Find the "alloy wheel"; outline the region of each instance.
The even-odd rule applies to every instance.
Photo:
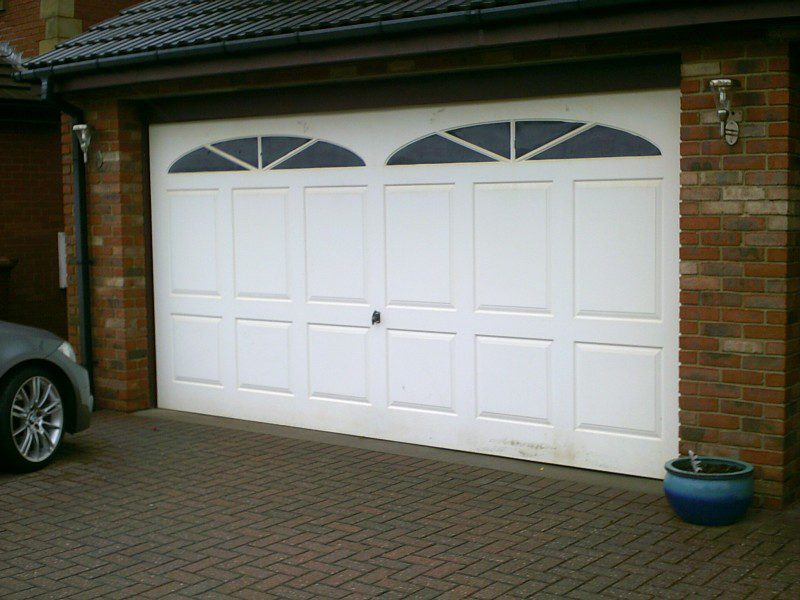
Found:
[[[61,438],[64,421],[63,404],[58,389],[47,377],[37,375],[30,378],[19,387],[13,399],[10,413],[12,437],[17,450],[24,459],[31,462],[40,462],[49,458],[55,451]]]

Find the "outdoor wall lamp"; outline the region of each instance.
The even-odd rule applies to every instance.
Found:
[[[740,119],[740,114],[731,109],[731,94],[733,90],[740,87],[739,81],[735,79],[726,79],[713,79],[709,81],[709,86],[714,93],[714,99],[720,124],[720,135],[728,145],[733,146],[738,141],[739,131],[739,126],[737,120]]]
[[[80,147],[83,153],[84,165],[88,164],[88,152],[92,139],[92,130],[90,126],[86,124],[78,124],[73,126],[73,131],[78,139]],[[103,155],[101,151],[97,151],[96,155],[95,166],[98,170],[102,168],[104,160]]]
[[[88,164],[88,152],[92,137],[92,132],[90,126],[87,124],[75,124],[72,128],[78,139],[79,145],[83,153],[84,160],[84,164]]]

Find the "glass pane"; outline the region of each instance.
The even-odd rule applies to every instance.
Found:
[[[503,123],[495,123],[476,125],[458,128],[447,132],[454,136],[495,153],[506,158],[510,158],[511,154],[511,145],[510,122]]]
[[[454,163],[487,162],[493,162],[494,159],[444,138],[437,134],[432,134],[397,151],[390,158],[387,165],[396,165],[433,164]]]
[[[517,121],[515,129],[515,157],[519,158],[531,151],[568,133],[584,125],[586,123],[579,123],[559,121]]]
[[[311,140],[306,138],[283,136],[272,136],[270,137],[262,137],[261,142],[262,146],[261,150],[262,160],[262,166],[265,167],[273,162],[306,143]]]
[[[598,125],[531,158],[531,160],[548,159],[564,159],[637,156],[656,156],[661,154],[658,148],[650,142],[638,136],[608,127]]]
[[[247,170],[246,168],[230,161],[211,151],[206,148],[200,148],[185,155],[176,161],[169,170],[169,173],[184,173],[201,172],[224,171],[240,171]]]
[[[258,147],[257,140],[254,136],[253,138],[243,138],[225,141],[212,144],[214,147],[243,161],[255,167],[258,167]]]
[[[322,141],[318,141],[307,148],[283,162],[275,166],[274,169],[324,168],[337,167],[353,167],[364,166],[363,160],[355,154],[346,148]]]

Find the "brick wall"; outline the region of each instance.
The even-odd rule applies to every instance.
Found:
[[[80,25],[79,29],[86,29],[92,25],[115,16],[123,8],[136,4],[140,0],[60,0],[60,2],[37,0],[10,0],[5,3],[6,9],[0,12],[0,41],[9,42],[27,58],[39,54],[40,48],[39,43],[47,37],[46,18],[78,19],[75,25]],[[58,39],[64,39],[68,29],[62,26],[62,31],[50,31]],[[48,8],[43,19],[43,4]],[[50,28],[59,28],[55,23],[51,22]],[[70,35],[77,31],[69,30]]]
[[[38,43],[44,36],[44,22],[39,18],[40,6],[40,0],[12,0],[6,2],[6,10],[0,13],[0,41],[8,42],[27,57],[35,56],[38,52]]]
[[[40,16],[44,23],[44,37],[39,41],[38,48],[40,54],[50,51],[58,44],[78,34],[98,22],[115,16],[119,10],[134,3],[139,0],[41,0]]]
[[[128,105],[110,101],[87,104],[85,108],[86,121],[93,129],[92,153],[103,152],[103,164],[99,168],[95,160],[90,160],[87,170],[90,254],[93,261],[90,274],[92,287],[92,334],[95,347],[94,393],[99,406],[116,410],[139,410],[150,406],[147,351],[148,347],[148,304],[146,291],[142,146],[142,125],[136,110]],[[71,177],[65,177],[64,187],[68,242],[71,253],[74,248],[74,227],[71,205],[72,192]],[[78,322],[77,287],[71,285],[68,311],[70,339],[77,342]],[[65,173],[71,173],[71,135],[66,120],[62,131],[63,167]],[[75,268],[70,267],[70,282],[77,283]]]
[[[25,324],[44,328],[66,336],[65,292],[59,288],[58,273],[57,232],[63,229],[58,127],[48,123],[18,123],[0,122],[0,189],[2,193],[2,211],[0,215],[0,255],[20,261],[10,272],[7,305],[2,309],[3,318]]]
[[[84,30],[97,23],[111,18],[117,15],[121,10],[125,8],[141,2],[141,0],[75,0],[74,16],[82,21],[83,28]]]
[[[15,123],[13,113],[8,122],[0,123],[0,230],[0,256],[20,259],[7,278],[0,317],[17,322],[44,328],[62,335],[67,335],[66,293],[58,287],[58,263],[56,233],[64,228],[64,213],[61,200],[61,175],[58,125],[54,122],[42,124]],[[66,18],[74,14],[87,26],[111,17],[123,7],[135,4],[136,0],[65,0],[45,2],[41,0],[14,0],[5,3],[5,10],[0,12],[0,41],[9,42],[27,58],[36,55],[46,34],[45,17],[51,14]],[[71,199],[67,204],[67,215],[71,217]],[[8,117],[10,109],[6,108],[3,116]]]
[[[687,48],[683,54],[682,78],[681,301],[681,450],[739,458],[756,465],[756,490],[766,506],[778,506],[794,497],[797,490],[797,340],[798,257],[797,252],[797,77],[787,45],[741,44]],[[743,112],[740,141],[731,148],[720,139],[713,98],[706,85],[709,79],[721,76],[739,78],[743,88],[734,95],[734,108]]]

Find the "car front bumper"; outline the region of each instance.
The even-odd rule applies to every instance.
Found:
[[[90,424],[94,401],[90,387],[90,383],[87,371],[83,367],[57,351],[47,358],[61,368],[68,378],[72,388],[74,399],[74,418],[67,429],[68,433],[76,433],[87,429]]]

